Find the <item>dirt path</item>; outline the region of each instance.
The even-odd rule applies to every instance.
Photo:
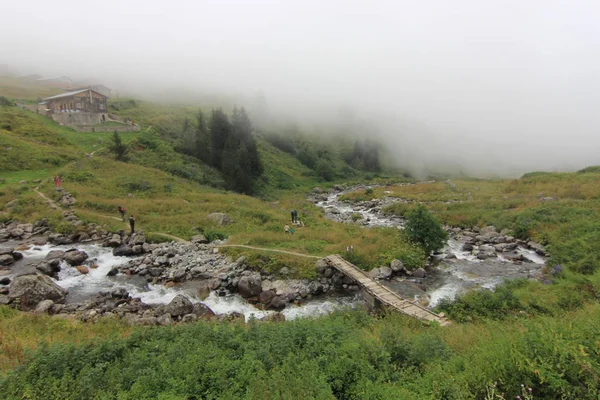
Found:
[[[39,186],[33,189],[44,201],[51,209],[56,210],[61,210],[61,207],[54,201],[38,190]]]
[[[228,247],[243,248],[261,251],[265,251],[286,254],[300,257],[316,259],[320,259],[324,257],[308,255],[300,253],[292,252],[283,250],[264,248],[245,245],[227,244],[222,245],[214,246],[218,248]]]

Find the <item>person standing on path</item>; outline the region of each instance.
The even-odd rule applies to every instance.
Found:
[[[133,215],[132,214],[129,218],[129,222],[131,230],[131,235],[133,235],[135,231],[134,230],[135,223],[135,219]]]
[[[294,214],[294,210],[292,210],[291,213],[291,221],[293,225],[294,222],[294,216],[295,218]]]
[[[120,206],[119,207],[119,212],[121,215],[123,223],[124,221],[125,223],[125,219],[126,209]]]

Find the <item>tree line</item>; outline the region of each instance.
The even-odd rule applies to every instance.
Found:
[[[187,118],[184,122],[183,130],[186,146],[186,152],[206,164],[218,169],[222,174],[228,189],[243,193],[250,194],[254,193],[257,179],[261,176],[264,170],[253,134],[253,129],[251,121],[243,107],[233,109],[231,119],[219,108],[213,109],[209,120],[199,109],[194,126]]]

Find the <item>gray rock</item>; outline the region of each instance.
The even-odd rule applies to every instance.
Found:
[[[174,323],[170,314],[168,313],[167,313],[157,318],[157,322],[159,325],[166,326],[173,325]]]
[[[155,317],[150,316],[146,317],[138,318],[132,320],[132,321],[134,325],[147,326],[152,326],[157,325],[157,318]]]
[[[198,317],[198,318],[209,319],[215,316],[215,315],[214,311],[209,308],[209,307],[202,303],[196,303],[193,305],[193,309],[192,313]]]
[[[334,274],[334,269],[330,267],[326,269],[325,269],[323,273],[323,276],[326,278],[331,278]]]
[[[186,272],[185,268],[179,268],[173,272],[173,280],[176,282],[181,282],[185,280],[186,276]]]
[[[34,309],[42,300],[52,300],[57,303],[63,303],[66,295],[68,291],[59,286],[50,278],[44,275],[26,275],[15,278],[10,287],[8,296],[10,300],[20,299],[21,310],[25,311]]]
[[[477,258],[481,260],[483,260],[496,257],[496,255],[495,251],[479,251],[477,255]]]
[[[192,313],[194,310],[194,306],[188,298],[182,295],[177,295],[168,305],[164,306],[164,312],[169,314],[173,317],[177,317]]]
[[[183,316],[181,320],[182,323],[190,323],[195,322],[199,319],[198,318],[195,314],[187,314]]]
[[[58,260],[62,260],[65,254],[65,252],[61,250],[52,250],[46,255],[45,260],[52,260],[56,259]]]
[[[10,298],[9,300],[8,296],[0,294],[0,305],[8,305],[10,302]]]
[[[130,240],[129,243],[130,246],[134,246],[139,245],[139,246],[143,245],[146,241],[145,237],[143,235],[139,234],[134,234]]]
[[[392,272],[391,268],[387,267],[383,267],[375,268],[367,273],[373,279],[388,279],[392,276]]]
[[[189,240],[193,243],[198,244],[205,244],[209,243],[208,239],[203,235],[201,234],[199,234],[194,236]]]
[[[285,315],[279,312],[277,312],[272,314],[271,314],[264,317],[260,319],[261,321],[268,322],[285,322]]]
[[[69,251],[64,254],[64,259],[69,265],[74,266],[80,265],[86,260],[87,260],[89,256],[86,252],[77,250],[72,250],[74,251]]]
[[[276,293],[270,290],[266,291],[263,291],[259,296],[259,302],[266,305],[267,304],[273,300],[273,299],[276,295]]]
[[[0,256],[3,255],[9,255],[13,253],[14,249],[15,248],[0,248]]]
[[[241,277],[238,283],[238,292],[242,297],[247,298],[259,295],[262,291],[262,284],[260,276],[261,275],[255,274],[254,275],[246,276]]]
[[[9,235],[13,238],[21,238],[25,233],[24,229],[16,228],[9,231],[8,232]]]
[[[113,251],[113,255],[116,256],[129,256],[133,255],[133,250],[130,246],[126,245],[122,245],[112,250]]]
[[[495,248],[493,246],[487,245],[481,245],[479,248],[479,252],[482,252],[491,253],[495,252]]]
[[[275,296],[267,306],[269,309],[280,310],[284,309],[287,304],[287,303],[286,299],[282,296]]]
[[[426,272],[423,268],[419,268],[413,271],[412,272],[412,276],[418,278],[425,278],[426,276]]]
[[[115,276],[117,275],[119,271],[118,268],[114,267],[116,268],[112,268],[107,274],[107,276]]]
[[[122,244],[120,235],[116,234],[113,234],[107,243],[108,246],[111,247],[117,247],[121,245]]]
[[[141,254],[143,253],[143,249],[142,245],[134,245],[132,248],[132,250],[133,254],[137,254],[135,255]]]
[[[42,273],[42,274],[53,277],[56,277],[58,272],[60,271],[60,263],[58,262],[51,262],[53,263],[46,262],[42,262],[36,265],[36,269]],[[53,261],[57,261],[59,260],[55,260]]]
[[[468,242],[463,244],[462,249],[464,251],[469,251],[469,252],[473,250],[474,249],[474,245],[471,243]]]
[[[12,254],[3,254],[5,255],[0,255],[0,266],[8,266],[14,263],[15,261],[14,256],[13,258]]]
[[[287,267],[283,267],[279,270],[279,274],[285,276],[289,275],[290,273],[289,269]]]
[[[54,304],[55,303],[51,300],[42,300],[36,307],[34,312],[38,314],[43,314],[48,313]]]
[[[390,263],[390,266],[393,272],[396,273],[404,271],[404,265],[401,260],[395,259]]]
[[[231,223],[232,223],[232,221],[230,217],[226,214],[222,213],[212,213],[207,216],[207,219],[216,223],[221,226],[227,225]]]
[[[320,259],[315,262],[315,267],[317,271],[319,274],[323,274],[324,272],[329,266],[325,259]]]

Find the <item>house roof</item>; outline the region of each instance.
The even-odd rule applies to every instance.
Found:
[[[42,99],[44,101],[46,101],[61,98],[68,97],[88,91],[91,91],[104,97],[107,97],[89,88],[85,88],[87,89],[82,89],[68,92],[53,96]]]

